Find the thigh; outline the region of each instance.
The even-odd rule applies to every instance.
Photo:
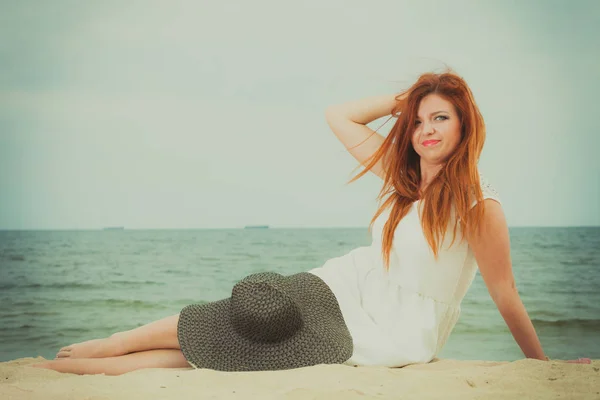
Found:
[[[180,348],[177,336],[177,327],[180,314],[176,314],[127,331],[116,333],[114,336],[122,342],[126,353],[140,352],[158,349],[178,349]]]

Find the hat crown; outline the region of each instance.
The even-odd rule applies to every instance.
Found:
[[[241,281],[233,287],[231,299],[231,310],[234,327],[238,333],[249,340],[261,342],[277,342],[292,337],[303,325],[301,312],[297,304],[280,288],[274,282],[264,281],[257,282],[253,281]]]
[[[197,368],[207,368],[225,371],[256,371],[290,369],[320,364],[342,363],[352,356],[354,345],[335,295],[322,279],[308,271],[286,277],[273,273],[259,273],[248,276],[235,286],[231,297],[206,304],[191,304],[183,308],[179,316],[177,335],[182,352],[189,364]],[[254,313],[254,306],[264,304],[265,311]],[[265,282],[269,284],[245,284],[248,282]],[[280,339],[274,343],[267,340]]]

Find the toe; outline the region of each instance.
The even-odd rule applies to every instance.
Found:
[[[62,351],[62,350],[58,352],[55,358],[63,358],[70,357],[71,353],[70,351]]]

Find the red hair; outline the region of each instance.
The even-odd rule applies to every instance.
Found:
[[[381,159],[385,174],[384,184],[377,198],[379,202],[389,194],[372,219],[368,229],[370,233],[375,221],[384,210],[391,206],[390,215],[384,227],[382,240],[384,267],[389,270],[389,262],[394,233],[401,219],[406,216],[415,201],[420,199],[419,213],[422,209],[421,222],[423,232],[437,261],[441,244],[451,219],[455,221],[451,246],[456,238],[456,230],[459,223],[463,233],[461,242],[465,232],[475,233],[483,217],[484,212],[483,197],[477,165],[485,140],[485,127],[483,118],[476,104],[471,90],[463,79],[451,71],[441,73],[425,73],[408,89],[396,96],[397,103],[391,114],[399,117],[380,147],[365,163],[365,169],[347,183],[353,182],[365,174]],[[453,104],[460,120],[461,140],[442,168],[420,195],[419,190],[421,179],[420,157],[415,151],[411,142],[420,103],[424,97],[431,94],[436,94]],[[470,212],[473,195],[481,206],[476,207]]]

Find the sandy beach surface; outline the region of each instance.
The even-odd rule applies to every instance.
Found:
[[[118,376],[66,374],[28,366],[45,360],[41,357],[19,359],[0,363],[0,398],[4,400],[13,399],[76,399],[80,400],[119,399],[222,399],[442,399],[600,399],[600,360],[592,360],[592,364],[570,364],[558,361],[548,362],[526,359],[509,362],[441,360],[437,359],[428,364],[407,366],[402,368],[356,367],[341,365],[321,365],[293,370],[260,372],[224,372],[201,369],[143,369]]]

